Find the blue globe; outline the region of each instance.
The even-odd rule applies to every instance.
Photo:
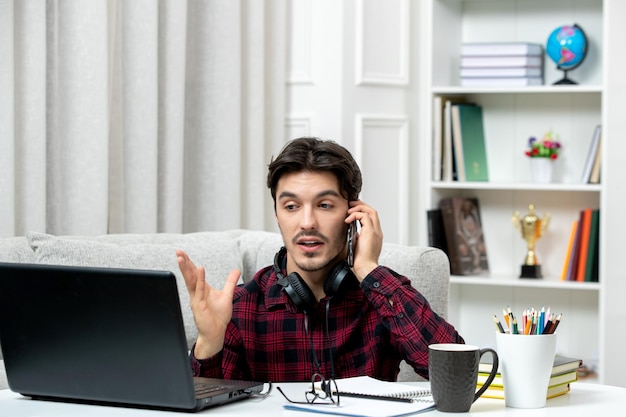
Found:
[[[566,71],[571,70],[579,66],[585,58],[588,47],[588,42],[585,33],[577,24],[572,25],[565,25],[558,27],[549,35],[546,46],[546,53],[556,64],[558,69]]]

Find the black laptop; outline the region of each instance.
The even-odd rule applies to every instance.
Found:
[[[0,263],[0,341],[10,389],[25,396],[42,399],[163,409],[193,411],[257,395],[263,391],[263,382],[237,381],[192,377],[175,275],[171,272],[104,268]]]

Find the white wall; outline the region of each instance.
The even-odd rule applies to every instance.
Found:
[[[291,25],[288,30],[289,40],[286,138],[308,135],[317,136],[338,141],[352,152],[363,170],[364,182],[362,199],[378,210],[387,242],[416,244],[421,239],[425,243],[425,232],[416,229],[416,213],[426,213],[416,207],[417,169],[410,163],[416,159],[417,144],[411,138],[415,127],[417,79],[415,65],[411,65],[412,49],[417,47],[416,32],[409,24],[417,8],[408,0],[291,0],[290,5]]]

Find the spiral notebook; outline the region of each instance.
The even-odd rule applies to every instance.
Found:
[[[285,404],[283,408],[295,410],[337,415],[360,417],[398,417],[433,410],[435,406],[428,384],[416,386],[378,380],[367,376],[340,379],[336,380],[340,398],[340,407],[303,404]]]
[[[370,399],[390,400],[394,398],[406,400],[406,402],[427,402],[432,401],[432,397],[430,388],[407,385],[391,382],[383,381],[367,376],[361,376],[359,377],[340,379],[336,381],[340,396]]]

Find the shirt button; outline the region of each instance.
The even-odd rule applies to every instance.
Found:
[[[404,314],[403,313],[399,313],[398,316],[398,318],[402,319],[404,316]]]
[[[374,288],[378,288],[380,287],[380,283],[378,282],[374,282],[373,285]]]

